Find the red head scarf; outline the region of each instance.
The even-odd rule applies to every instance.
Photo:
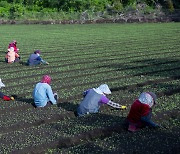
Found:
[[[51,77],[47,75],[44,75],[41,80],[41,83],[45,83],[50,84],[51,82]]]

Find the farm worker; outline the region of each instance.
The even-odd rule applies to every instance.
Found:
[[[103,84],[98,87],[99,88],[94,88],[87,90],[83,93],[84,97],[84,98],[77,109],[77,114],[78,116],[82,116],[86,114],[93,113],[97,113],[99,111],[101,103],[102,104],[106,104],[111,106],[115,108],[124,109],[126,108],[126,106],[122,106],[118,104],[113,102],[106,97],[106,94],[111,94],[111,92],[107,84]]]
[[[15,52],[18,53],[19,51],[19,49],[17,47],[17,42],[18,41],[14,40],[10,43],[9,44],[8,49],[12,47],[13,47]]]
[[[50,85],[51,81],[51,77],[47,75],[44,75],[39,83],[37,83],[33,91],[33,96],[36,107],[45,107],[47,104],[49,102],[53,104],[56,104],[58,97],[57,93],[53,93],[52,89]]]
[[[128,125],[128,130],[132,132],[134,132],[139,129],[146,126],[149,126],[153,128],[159,127],[159,125],[158,125],[151,120],[152,112],[152,107],[155,105],[157,97],[156,96],[153,92],[144,92],[140,94],[139,98],[135,100],[133,104],[131,106],[130,111],[127,117]]]
[[[31,66],[36,65],[38,65],[42,63],[45,64],[49,64],[49,63],[43,60],[40,56],[41,51],[40,50],[36,50],[33,54],[31,54],[27,62],[27,65]]]
[[[1,92],[0,93],[0,98],[1,98],[6,101],[14,100],[14,97],[12,97],[5,95]],[[0,81],[0,88],[3,87],[5,87],[4,83],[3,85],[1,78]]]
[[[11,46],[8,50],[8,51],[5,57],[5,61],[8,63],[20,62],[18,61],[20,61],[20,57],[15,51],[14,53],[14,48],[12,47]]]

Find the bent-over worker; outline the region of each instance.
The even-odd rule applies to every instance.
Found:
[[[84,97],[84,98],[77,109],[77,114],[78,116],[82,116],[86,114],[93,113],[97,113],[99,111],[101,104],[106,104],[111,106],[115,108],[124,109],[126,108],[126,106],[122,106],[119,104],[115,103],[107,98],[106,96],[107,94],[111,94],[111,92],[107,84],[102,84],[97,88],[93,88],[88,90],[83,93]]]
[[[146,126],[149,126],[155,128],[159,127],[159,125],[155,123],[151,120],[152,112],[152,108],[156,103],[157,96],[152,92],[144,92],[140,94],[139,98],[135,100],[133,104],[131,106],[130,111],[127,117],[128,125],[128,130],[132,132],[134,132]]]

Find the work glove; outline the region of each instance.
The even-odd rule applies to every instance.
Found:
[[[11,100],[15,100],[15,99],[12,95],[11,98],[10,96]]]

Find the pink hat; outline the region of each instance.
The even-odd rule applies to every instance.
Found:
[[[45,83],[50,84],[51,82],[51,77],[47,75],[44,75],[41,80],[41,83]]]

